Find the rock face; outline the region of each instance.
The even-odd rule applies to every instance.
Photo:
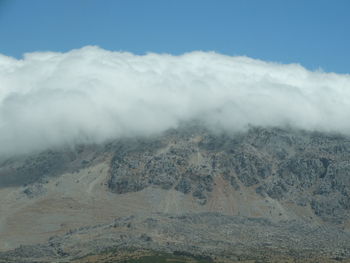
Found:
[[[297,131],[288,131],[280,129],[268,129],[256,128],[244,133],[231,136],[227,135],[213,135],[204,130],[190,132],[178,130],[169,131],[166,135],[160,138],[143,141],[118,142],[111,164],[111,176],[108,182],[109,189],[118,194],[139,191],[151,186],[159,187],[163,189],[174,189],[185,194],[190,194],[197,199],[199,203],[204,204],[213,191],[215,178],[221,177],[228,181],[234,190],[239,190],[241,185],[254,188],[256,192],[263,197],[267,196],[278,201],[288,201],[299,206],[310,206],[322,220],[338,223],[344,222],[349,214],[350,199],[350,139],[345,137]]]
[[[96,146],[81,146],[74,149],[53,150],[3,161],[0,167],[0,197],[3,201],[0,207],[0,256],[6,262],[23,262],[71,260],[92,253],[99,253],[112,248],[126,249],[131,248],[170,252],[198,254],[231,259],[267,259],[269,255],[286,255],[293,258],[321,255],[326,258],[346,259],[350,257],[350,138],[344,136],[275,128],[252,128],[245,132],[231,134],[212,132],[199,125],[185,125],[155,137],[122,139]],[[28,236],[24,240],[21,235]]]

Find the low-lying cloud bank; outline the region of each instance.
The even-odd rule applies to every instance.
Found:
[[[113,52],[90,46],[64,53],[42,52],[26,54],[21,61],[0,54],[0,155],[9,155],[68,144],[94,142],[98,143],[113,138],[124,136],[154,134],[176,126],[181,122],[199,118],[209,126],[234,131],[245,129],[248,125],[271,126],[290,126],[309,130],[334,131],[350,135],[350,76],[331,73],[311,72],[297,64],[285,65],[257,60],[246,57],[232,57],[210,52],[193,52],[178,56],[162,54],[149,54],[141,56],[123,52]]]

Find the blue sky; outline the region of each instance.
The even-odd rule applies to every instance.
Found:
[[[309,69],[315,70],[320,68],[327,72],[350,73],[350,1],[345,0],[187,0],[51,0],[0,0],[0,53],[20,58],[24,52],[41,51],[65,51],[87,45],[97,45],[108,50],[129,51],[138,54],[149,52],[179,54],[195,50],[214,51],[230,55],[243,55],[264,60],[285,63],[299,63]]]

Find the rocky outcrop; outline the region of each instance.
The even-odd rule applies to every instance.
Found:
[[[20,246],[16,249],[0,253],[0,262],[63,262],[81,258],[90,253],[99,254],[112,250],[117,252],[131,248],[187,255],[203,255],[212,258],[226,257],[231,260],[268,260],[269,256],[287,255],[291,260],[319,256],[343,260],[350,258],[350,138],[345,136],[280,128],[252,128],[241,133],[214,132],[197,125],[184,125],[153,137],[127,138],[109,142],[103,145],[80,146],[74,149],[59,149],[3,160],[0,166],[0,187],[3,191],[7,207],[11,207],[11,200],[21,203],[6,217],[0,214],[0,230],[12,237],[12,233],[3,228],[9,226],[18,229],[8,218],[15,219],[21,211],[29,219],[36,213],[42,213],[40,218],[52,232],[59,233],[71,222],[81,227],[56,235],[39,245]],[[67,213],[64,223],[60,223],[60,215]],[[121,216],[110,222],[118,213],[129,216]],[[10,189],[18,189],[18,194],[6,190]],[[114,209],[110,214],[106,205]],[[98,219],[101,224],[91,223]],[[58,206],[57,212],[51,202]],[[81,183],[85,189],[78,188]],[[80,223],[85,220],[91,224]],[[66,191],[77,191],[72,194]]]
[[[87,146],[82,145],[74,148],[69,148],[49,150],[43,152],[27,155],[17,156],[3,160],[0,159],[0,188],[8,187],[25,186],[37,183],[44,183],[51,177],[59,176],[67,172],[76,172],[84,168],[97,162],[101,161],[101,157],[103,158],[106,146],[91,145]]]
[[[138,191],[150,186],[166,189],[172,188],[185,194],[190,194],[204,205],[213,190],[214,178],[221,176],[237,191],[241,186],[255,189],[256,193],[263,197],[267,196],[278,201],[289,201],[301,206],[310,206],[314,211],[316,216],[332,222],[341,222],[349,214],[350,174],[350,141],[348,137],[292,130],[254,128],[245,133],[227,134],[214,134],[201,128],[197,131],[190,133],[185,129],[173,130],[156,139],[148,139],[129,141],[120,143],[114,152],[114,157],[111,164],[111,176],[108,184],[110,189],[117,194]]]
[[[110,251],[117,254],[127,249],[135,250],[140,249],[186,255],[202,255],[205,259],[220,258],[230,262],[241,260],[255,260],[268,262],[275,257],[279,257],[291,260],[317,258],[336,258],[340,260],[347,259],[350,255],[349,245],[350,235],[342,230],[335,227],[324,228],[307,224],[301,221],[283,221],[277,224],[265,219],[227,216],[216,213],[183,214],[182,215],[156,214],[146,217],[135,216],[119,218],[110,223],[76,229],[68,232],[64,235],[52,237],[46,245],[24,246],[12,251],[0,253],[0,259],[9,260],[6,262],[19,262],[15,260],[26,259],[22,262],[35,262],[40,259],[50,258],[56,262],[72,262],[89,254],[96,255]]]

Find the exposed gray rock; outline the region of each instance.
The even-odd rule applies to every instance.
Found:
[[[178,184],[176,185],[175,190],[177,190],[185,194],[189,193],[192,189],[192,187],[190,179],[186,178],[182,178]]]
[[[92,145],[88,146],[78,146],[74,149],[69,148],[67,149],[61,149],[49,150],[39,153],[35,153],[30,155],[16,156],[0,162],[0,188],[7,187],[34,184],[38,182],[43,183],[48,178],[58,176],[66,172],[73,172],[89,166],[101,161],[101,157],[103,157],[104,149],[105,147],[101,145]]]
[[[30,185],[26,187],[23,191],[23,192],[27,197],[32,198],[37,197],[44,194],[46,191],[46,190],[43,186],[43,185],[39,183],[35,183],[35,184]]]
[[[221,176],[228,181],[235,191],[241,191],[240,183],[246,187],[254,187],[256,193],[263,197],[268,196],[277,200],[287,200],[301,206],[309,205],[314,210],[316,215],[327,221],[334,217],[334,222],[340,222],[349,211],[350,181],[350,150],[343,145],[350,145],[349,138],[343,136],[274,128],[269,129],[253,128],[244,133],[228,134],[214,134],[202,128],[185,128],[170,131],[155,139],[140,139],[130,142],[119,142],[117,147],[113,149],[115,155],[111,165],[111,177],[108,183],[111,190],[119,194],[134,191],[139,191],[151,185],[165,189],[174,189],[186,194],[192,194],[200,203],[205,204],[212,189],[215,177]],[[329,202],[324,201],[324,196],[332,196]]]
[[[81,146],[76,149],[48,151],[29,156],[24,156],[4,161],[0,166],[0,187],[19,186],[23,194],[32,199],[24,199],[29,202],[46,193],[45,179],[89,167],[106,159],[106,181],[98,181],[101,191],[108,191],[108,197],[127,197],[135,192],[151,196],[146,202],[160,202],[159,197],[147,191],[157,189],[158,193],[172,190],[167,198],[177,197],[165,206],[179,201],[188,202],[186,209],[196,207],[197,211],[220,211],[220,213],[153,214],[145,216],[134,210],[135,216],[118,218],[112,222],[75,229],[51,239],[46,244],[22,247],[15,250],[0,253],[0,258],[4,262],[38,262],[44,257],[57,262],[84,256],[88,253],[100,253],[108,249],[143,248],[158,251],[210,255],[227,255],[230,259],[262,260],[270,254],[287,254],[297,258],[318,254],[341,259],[350,257],[349,219],[350,215],[350,138],[338,135],[274,128],[252,128],[244,132],[232,134],[211,132],[200,126],[185,126],[155,137],[124,139],[110,142],[99,146]],[[87,174],[86,179],[91,190],[97,184]],[[239,209],[256,217],[240,216]],[[226,207],[230,207],[230,211],[221,211],[214,206]],[[243,207],[252,203],[256,207]],[[234,204],[225,206],[229,200]]]
[[[143,249],[179,254],[210,256],[225,256],[229,259],[252,260],[267,260],[275,255],[289,256],[295,259],[306,259],[312,256],[345,259],[350,257],[350,234],[336,227],[323,228],[301,221],[282,221],[277,224],[262,218],[252,218],[227,216],[217,213],[202,213],[198,214],[186,214],[178,216],[166,214],[156,214],[151,217],[136,216],[117,219],[109,224],[103,224],[70,231],[64,235],[51,238],[47,244],[31,246],[23,246],[11,251],[0,253],[0,259],[7,259],[9,263],[18,260],[25,259],[31,262],[45,258],[60,262],[68,261],[90,254],[98,254],[112,249],[117,253],[128,248]],[[126,232],[125,230],[128,225],[136,226]],[[89,237],[86,241],[83,236]]]

